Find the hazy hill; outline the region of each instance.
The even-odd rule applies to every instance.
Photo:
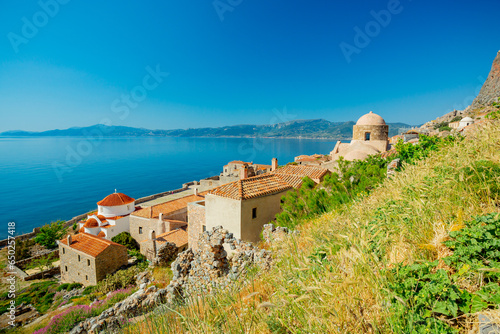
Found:
[[[352,136],[352,127],[355,123],[351,121],[349,122],[332,122],[322,119],[316,119],[312,120],[297,120],[284,123],[279,123],[272,125],[241,125],[227,126],[215,128],[201,128],[166,130],[153,130],[121,126],[115,126],[97,125],[86,127],[76,127],[60,130],[59,129],[40,132],[21,131],[21,130],[2,132],[0,136],[113,136],[160,136],[183,137],[248,137],[309,138],[350,139]],[[389,135],[392,136],[398,134],[401,128],[407,128],[411,126],[403,123],[389,123]]]

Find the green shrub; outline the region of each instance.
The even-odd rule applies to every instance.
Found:
[[[124,246],[129,250],[139,250],[140,247],[137,241],[131,236],[129,232],[123,232],[119,234],[112,238],[112,241]]]
[[[35,242],[48,248],[49,249],[53,249],[57,247],[56,241],[62,239],[66,233],[67,229],[64,225],[64,221],[59,220],[59,221],[48,224],[41,227],[40,231],[35,238]]]
[[[88,286],[83,290],[82,295],[88,295],[92,293],[96,290],[96,286]]]
[[[67,288],[67,291],[70,291],[74,289],[78,289],[82,287],[83,285],[79,283],[74,283],[70,284]]]
[[[57,291],[67,290],[67,289],[70,284],[68,283],[64,283],[60,285],[56,290]]]
[[[30,249],[35,243],[34,239],[30,239],[22,240],[16,239],[15,244],[15,257],[16,261],[19,261],[31,257],[31,253]]]
[[[121,270],[120,270],[113,274],[108,276],[103,280],[98,283],[96,287],[96,291],[103,293],[107,293],[113,291],[126,288],[131,285],[135,284],[135,276],[140,272],[140,268],[136,266]]]

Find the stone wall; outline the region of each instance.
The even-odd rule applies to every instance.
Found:
[[[80,283],[86,286],[97,284],[96,273],[96,263],[94,258],[82,252],[76,250],[62,243],[59,243],[59,248],[61,276],[61,282],[66,283],[70,283],[75,282]]]
[[[97,256],[95,260],[96,272],[96,278],[97,282],[105,278],[109,274],[113,273],[122,267],[128,265],[128,253],[126,247],[122,246],[114,245],[110,245],[101,253]]]
[[[188,219],[189,223],[188,228],[188,247],[192,248],[194,251],[198,250],[198,242],[199,238],[203,232],[205,224],[205,201],[200,201],[198,202],[193,202],[188,204]]]
[[[130,215],[129,220],[130,235],[139,243],[149,238],[150,232],[152,230],[156,230],[158,221],[158,219],[154,219],[146,218]],[[142,229],[142,234],[139,233],[140,226]]]
[[[370,140],[388,140],[389,126],[387,125],[353,125],[353,140],[365,141],[365,133],[370,132]]]
[[[234,238],[232,233],[229,232],[221,226],[219,226],[210,231],[203,232],[198,242],[198,250],[195,251],[191,248],[179,254],[176,260],[172,263],[173,279],[167,288],[169,301],[173,301],[175,298],[191,296],[199,296],[228,286],[245,272],[248,267],[253,264],[257,265],[263,270],[268,270],[271,264],[271,252],[264,249],[259,249],[251,243],[244,242]],[[224,245],[229,246],[232,251],[230,256],[224,248]]]

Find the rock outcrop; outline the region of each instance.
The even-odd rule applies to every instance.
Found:
[[[482,107],[490,105],[492,103],[497,101],[498,97],[500,97],[500,51],[498,51],[497,55],[493,62],[492,67],[489,74],[478,95],[473,101],[470,107],[467,108],[467,110],[473,110]]]
[[[232,233],[230,233],[221,226],[217,226],[211,231],[205,231],[200,238],[198,242],[198,251],[194,252],[191,248],[181,253],[172,264],[173,278],[170,284],[167,288],[171,301],[177,298],[200,295],[213,292],[218,289],[222,289],[226,288],[243,273],[250,265],[255,264],[264,269],[270,268],[271,260],[271,252],[264,249],[259,249],[251,243],[245,242],[234,238]],[[225,250],[224,245],[230,248],[230,254]]]

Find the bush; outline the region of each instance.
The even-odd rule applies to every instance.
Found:
[[[83,290],[82,295],[88,295],[92,293],[96,290],[96,286],[88,286]]]
[[[16,261],[19,261],[31,257],[31,252],[30,248],[36,243],[33,239],[22,240],[16,239],[15,244],[15,257]]]
[[[108,275],[105,279],[98,283],[96,287],[96,291],[106,294],[106,293],[120,289],[123,289],[131,285],[135,284],[135,276],[139,273],[140,269],[136,266],[124,270],[120,270],[115,273],[111,275]]]
[[[82,287],[83,285],[79,283],[73,283],[69,285],[67,289],[67,291],[70,291],[74,289],[78,289]]]
[[[137,241],[131,236],[129,232],[123,232],[119,234],[112,238],[112,241],[124,246],[128,249],[131,250],[139,250],[140,247]]]
[[[57,291],[67,290],[67,289],[70,284],[68,283],[64,283],[60,285],[56,290]]]
[[[53,249],[57,247],[56,241],[62,239],[66,233],[67,229],[64,225],[64,221],[58,220],[60,221],[55,222],[45,225],[40,229],[40,233],[37,234],[35,238],[35,242],[48,248],[49,249]]]

